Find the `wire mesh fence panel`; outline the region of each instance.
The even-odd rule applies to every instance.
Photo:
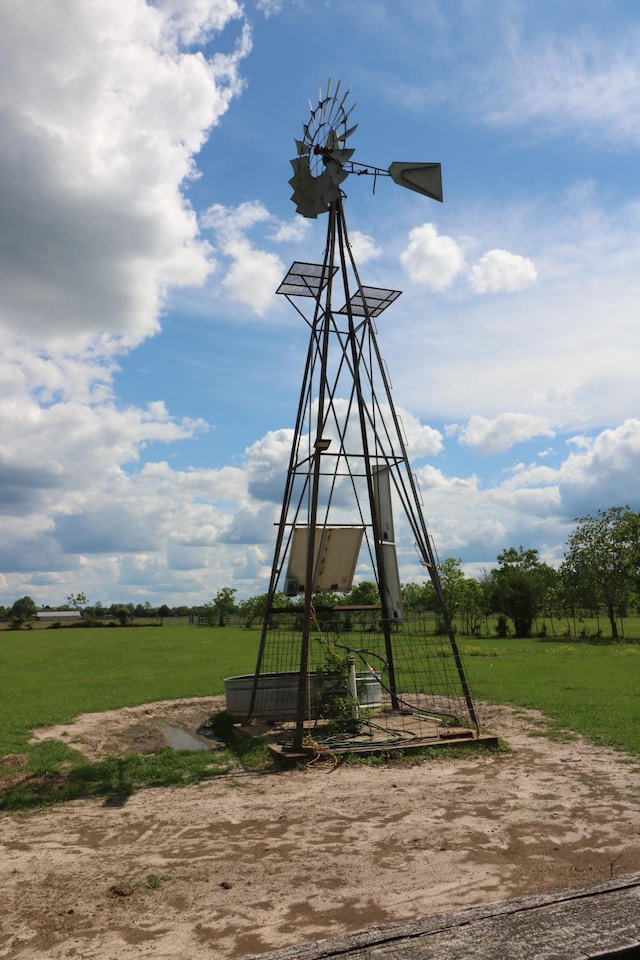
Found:
[[[433,622],[424,616],[385,625],[379,610],[361,609],[344,610],[315,608],[308,638],[307,670],[301,678],[300,661],[303,638],[302,610],[274,611],[268,624],[263,658],[256,676],[244,678],[247,695],[252,699],[251,720],[258,723],[270,722],[282,725],[281,742],[286,743],[291,734],[289,728],[300,714],[314,742],[336,746],[398,746],[418,741],[452,738],[475,727],[449,638],[433,634]]]

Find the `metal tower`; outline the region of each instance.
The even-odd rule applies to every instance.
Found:
[[[246,716],[248,722],[276,721],[285,747],[300,753],[308,743],[362,749],[478,734],[478,722],[438,573],[437,562],[423,515],[419,490],[410,465],[405,435],[393,401],[391,383],[378,347],[375,322],[400,295],[400,291],[363,285],[349,240],[340,185],[351,171],[391,177],[397,182],[436,199],[441,198],[440,164],[392,164],[388,171],[353,163],[346,141],[356,128],[349,128],[346,95],[338,99],[339,84],[332,96],[330,86],[303,129],[291,181],[298,212],[310,218],[326,212],[328,221],[324,254],[321,263],[294,262],[278,288],[309,328],[309,341],[291,448],[258,655]],[[443,630],[436,636],[428,631],[424,617],[404,616],[396,543],[411,540],[420,565],[432,580]],[[356,607],[341,606],[335,595],[351,591],[357,566],[377,585],[379,603]]]

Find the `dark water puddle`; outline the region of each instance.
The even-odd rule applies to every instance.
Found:
[[[219,749],[221,745],[219,741],[205,738],[200,736],[192,735],[180,727],[176,727],[165,722],[160,722],[159,726],[168,741],[171,748],[177,750],[184,750],[197,751]]]

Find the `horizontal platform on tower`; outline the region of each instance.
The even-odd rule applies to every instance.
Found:
[[[337,313],[344,314],[350,314],[354,316],[367,316],[376,318],[385,310],[401,295],[401,291],[367,286],[362,286]]]
[[[291,266],[275,293],[288,296],[296,296],[317,298],[328,282],[329,278],[335,275],[338,269],[337,265],[331,268],[326,264],[319,264],[295,261]]]

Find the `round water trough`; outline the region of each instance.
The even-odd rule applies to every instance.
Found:
[[[258,675],[252,719],[289,721],[296,720],[299,677],[298,672],[285,672],[281,673],[267,673]],[[227,711],[237,720],[244,720],[248,717],[256,677],[252,674],[227,678],[224,681]],[[356,672],[357,699],[362,708],[374,708],[382,705],[382,686],[376,674],[371,671]],[[315,672],[308,674],[309,694],[311,705],[310,719],[319,719],[320,715],[317,709],[317,703],[320,698],[320,682]]]

